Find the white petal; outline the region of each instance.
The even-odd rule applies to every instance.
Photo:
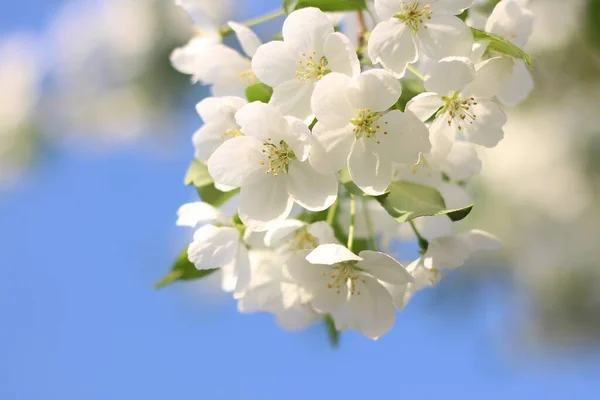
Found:
[[[281,328],[292,331],[303,330],[319,319],[319,315],[308,305],[297,304],[292,307],[283,309],[279,311],[275,312],[277,319],[277,323]]]
[[[434,15],[431,19],[426,22],[427,29],[419,29],[416,39],[419,50],[433,60],[438,60],[445,57],[454,56],[467,56],[471,54],[473,39],[472,33],[465,23],[455,16],[449,15]]]
[[[478,104],[473,107],[473,111],[476,116],[476,120],[471,124],[465,124],[463,132],[466,139],[473,143],[488,147],[495,147],[504,136],[503,127],[507,121],[507,117],[500,107],[494,102],[487,100],[478,100]]]
[[[406,110],[408,110],[415,114],[418,118],[425,122],[439,110],[443,105],[443,101],[440,96],[436,93],[430,93],[426,92],[418,95],[413,98],[408,102],[406,106]]]
[[[327,129],[322,123],[317,123],[313,128],[313,136],[316,142],[311,148],[310,159],[311,163],[318,171],[323,173],[330,172],[336,172],[346,167],[351,148],[355,138],[352,125],[348,125],[340,129]]]
[[[388,254],[374,251],[365,250],[365,251],[360,252],[359,256],[364,259],[357,265],[366,272],[379,280],[395,284],[407,283],[413,281],[412,277],[406,270],[404,266]]]
[[[272,105],[263,103],[257,101],[246,105],[239,110],[235,116],[237,124],[241,127],[241,130],[244,135],[252,136],[261,140],[265,140],[272,137],[278,141],[281,136],[281,127],[283,115],[277,108]]]
[[[485,30],[500,36],[510,41],[519,47],[523,47],[529,39],[533,29],[533,15],[531,11],[524,6],[523,2],[515,1],[501,1],[494,9],[487,22]]]
[[[374,29],[369,37],[368,48],[368,54],[373,64],[379,63],[387,70],[394,74],[398,79],[404,76],[408,64],[416,62],[418,58],[418,55],[411,30],[402,22],[396,18],[393,18],[379,23]]]
[[[375,0],[375,10],[377,14],[380,19],[384,20],[392,18],[397,14],[403,11],[403,7],[407,2],[403,0]]]
[[[285,115],[291,115],[304,120],[312,114],[311,107],[311,99],[315,85],[311,82],[306,82],[295,79],[285,82],[275,87],[269,103],[270,104],[276,107]]]
[[[228,129],[234,129],[238,126],[234,123],[229,125],[218,123],[206,124],[196,131],[192,137],[192,142],[195,149],[195,158],[204,163],[208,162],[207,161],[220,145],[224,142],[226,138],[225,134]]]
[[[512,74],[505,83],[498,94],[498,98],[504,105],[511,106],[516,106],[525,100],[534,88],[533,78],[530,71],[522,60],[515,60],[515,63]]]
[[[451,150],[455,139],[456,133],[454,128],[448,125],[446,113],[436,118],[430,126],[430,140],[432,148],[429,154],[430,157],[433,162],[438,164],[444,161]]]
[[[246,225],[250,229],[256,231],[264,231],[269,229],[272,223],[284,219],[290,214],[293,202],[288,193],[287,188],[287,180],[284,174],[276,177],[271,174],[266,175],[260,170],[242,186],[240,195],[239,214],[240,218]],[[259,173],[264,176],[258,177]]]
[[[323,12],[318,9],[313,7],[309,7],[294,11],[287,17],[283,25],[282,32],[285,43],[291,47],[298,57],[303,53],[310,54],[314,52],[320,57],[323,52],[323,47],[328,35],[334,33],[334,28],[332,23]]]
[[[208,97],[199,102],[196,106],[196,110],[205,123],[216,122],[220,122],[224,119],[228,119],[233,118],[236,112],[247,103],[246,99],[233,96],[226,96],[224,97]]]
[[[325,221],[319,221],[309,225],[307,229],[309,234],[318,239],[319,244],[325,244],[336,243],[337,241],[334,234],[333,228]]]
[[[398,163],[413,164],[417,162],[420,153],[425,153],[429,152],[431,148],[431,144],[429,140],[429,131],[423,122],[409,111],[403,113],[398,110],[391,110],[376,122],[382,127],[378,130],[377,137],[380,143],[381,151],[386,152],[391,160]]]
[[[476,73],[473,63],[468,59],[461,57],[449,57],[439,61],[433,68],[430,73],[426,78],[425,83],[425,87],[427,91],[444,95],[452,94],[457,91],[460,91],[475,79]]]
[[[465,181],[480,173],[482,165],[481,161],[472,145],[467,142],[463,142],[455,141],[448,156],[441,164],[440,169],[452,179],[456,181]]]
[[[231,262],[235,257],[237,248],[239,241],[239,233],[236,228],[224,227],[218,228],[212,225],[204,225],[195,232],[193,241],[188,247],[188,259],[200,270],[219,268],[223,267]]]
[[[251,281],[251,273],[250,262],[249,258],[248,251],[243,243],[239,243],[236,254],[235,263],[235,270],[237,277],[236,286],[234,290],[236,293],[240,293],[247,289]]]
[[[377,196],[385,193],[392,180],[392,162],[386,155],[382,157],[383,152],[378,144],[372,139],[363,138],[355,140],[348,159],[348,166],[351,177],[355,184],[368,195]]]
[[[312,110],[318,120],[328,128],[340,128],[345,127],[354,116],[356,111],[351,105],[348,99],[347,95],[351,80],[348,76],[338,73],[330,73],[320,80],[316,85],[312,96],[311,105]]]
[[[477,72],[475,78],[463,91],[463,96],[468,97],[474,96],[481,98],[491,98],[498,94],[505,85],[512,74],[514,62],[511,57],[494,57],[476,65]]]
[[[254,56],[258,48],[261,46],[262,42],[258,36],[249,28],[241,24],[231,21],[227,24],[235,33],[243,51],[250,57]]]
[[[348,299],[348,287],[346,282],[343,282],[331,288],[327,286],[327,278],[322,276],[322,286],[319,290],[312,293],[313,295],[312,306],[317,310],[323,313],[331,313],[341,308]],[[328,272],[328,268],[324,270]]]
[[[433,6],[435,12],[444,14],[453,15],[459,15],[465,10],[472,6],[475,0],[436,0]]]
[[[287,219],[279,222],[267,231],[264,238],[264,242],[266,246],[271,247],[275,247],[281,245],[283,241],[287,240],[290,236],[298,230],[307,224],[299,220],[291,219]]]
[[[356,51],[351,41],[344,35],[341,33],[337,32],[327,36],[324,46],[324,55],[327,59],[328,62],[327,67],[333,72],[343,73],[343,74],[354,77],[360,73],[360,63],[358,59]]]
[[[297,118],[290,116],[285,116],[282,121],[280,129],[282,133],[281,138],[287,142],[294,152],[297,160],[302,162],[308,159],[310,148],[311,133],[306,124]]]
[[[222,185],[233,187],[240,187],[248,177],[260,170],[266,169],[261,164],[264,158],[262,151],[263,146],[261,140],[250,136],[241,136],[225,141],[212,155],[209,159],[207,164],[209,172],[214,181]]]
[[[289,166],[288,183],[287,190],[295,202],[310,211],[319,211],[327,209],[334,203],[337,197],[338,187],[338,182],[335,174],[332,173],[325,175],[318,172],[307,162],[302,163],[297,161],[292,161]]]
[[[271,41],[259,47],[252,59],[252,67],[258,79],[271,87],[275,87],[287,81],[296,79],[297,61],[290,53],[288,47],[281,41]]]
[[[445,236],[433,240],[429,242],[429,246],[425,258],[425,265],[430,269],[452,269],[460,266],[472,255],[471,244],[467,239],[460,236]]]
[[[312,251],[306,256],[306,260],[311,264],[326,265],[332,265],[347,261],[360,261],[363,259],[356,255],[347,248],[339,244],[322,244]]]
[[[484,231],[478,230],[472,230],[464,234],[471,244],[471,248],[473,252],[478,251],[492,251],[499,250],[502,246],[502,242],[495,236],[491,234]]]
[[[473,200],[464,188],[460,186],[454,184],[442,182],[437,188],[440,193],[444,199],[445,204],[447,209],[457,209],[469,206],[469,205],[473,204]]]
[[[228,217],[226,216],[210,204],[202,202],[193,202],[182,205],[177,212],[178,219],[176,225],[181,226],[194,227],[201,223],[219,223],[226,224],[230,222]]]
[[[185,45],[174,50],[170,56],[170,61],[174,68],[183,73],[191,75],[197,74],[198,72],[202,73],[204,66],[201,59],[210,52],[209,48],[219,42],[219,38],[211,36],[200,36],[192,39]]]
[[[392,74],[380,69],[372,69],[361,74],[352,81],[348,89],[348,98],[350,102],[355,109],[369,109],[373,112],[385,111],[394,105],[400,97],[402,90],[399,82]]]

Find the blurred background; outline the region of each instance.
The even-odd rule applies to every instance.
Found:
[[[340,349],[331,351],[322,325],[297,334],[280,330],[268,314],[239,315],[234,301],[207,282],[177,285],[155,292],[151,285],[164,274],[192,233],[174,226],[176,209],[183,203],[195,199],[194,191],[181,181],[193,154],[190,138],[200,123],[193,106],[208,92],[171,68],[168,57],[173,48],[186,42],[194,31],[186,15],[169,0],[23,0],[3,3],[0,24],[0,399],[265,398],[383,398],[448,396],[466,398],[597,398],[600,380],[600,153],[600,0],[530,0],[537,21],[527,50],[536,57],[534,94],[521,106],[511,111],[505,138],[497,148],[482,153],[484,172],[479,180],[475,212],[467,222],[500,236],[507,246],[501,254],[473,260],[435,289],[420,293],[399,317],[393,330],[375,343],[353,333],[343,334]],[[241,20],[278,8],[280,1],[207,1],[218,25],[230,19]],[[270,39],[282,22],[278,19],[256,29],[263,38]]]

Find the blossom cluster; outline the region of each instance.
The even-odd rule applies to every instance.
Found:
[[[211,86],[213,96],[202,100],[196,108],[204,123],[194,135],[195,171],[203,171],[202,179],[191,178],[203,200],[183,205],[178,212],[178,225],[197,228],[186,258],[199,272],[221,271],[223,289],[237,299],[240,312],[270,311],[284,328],[300,329],[326,317],[333,321],[338,331],[353,329],[374,340],[391,330],[398,310],[402,310],[417,291],[437,284],[451,270],[460,266],[476,251],[498,249],[501,243],[492,235],[480,230],[461,230],[453,223],[466,217],[473,206],[471,198],[472,181],[482,170],[477,147],[495,147],[502,139],[507,117],[502,108],[523,102],[532,88],[528,57],[521,49],[530,34],[533,18],[525,0],[501,0],[490,15],[482,16],[473,0],[367,0],[366,8],[330,15],[318,8],[319,0],[314,6],[291,11],[283,23],[281,39],[264,43],[244,24],[232,22],[220,29],[199,25],[198,36],[171,54],[173,66],[202,84]],[[417,259],[403,264],[392,256],[396,241],[414,241],[420,249]],[[221,36],[234,32],[245,55],[221,43]],[[237,213],[229,217],[217,207],[235,194]],[[350,38],[342,32],[358,16],[357,34]],[[189,11],[194,0],[179,1]]]

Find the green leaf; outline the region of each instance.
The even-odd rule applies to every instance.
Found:
[[[248,102],[252,102],[259,101],[264,103],[268,103],[271,98],[273,91],[271,87],[263,83],[259,82],[250,86],[246,88],[246,95]]]
[[[473,205],[468,206],[460,209],[450,210],[446,209],[445,201],[439,192],[434,188],[407,181],[396,181],[391,184],[386,194],[375,197],[390,215],[402,223],[407,222],[420,217],[427,216],[448,215],[451,220],[456,221],[462,220],[471,212]]]
[[[226,202],[232,197],[239,193],[239,189],[226,192],[221,191],[216,188],[206,165],[197,160],[193,160],[188,170],[184,179],[184,184],[195,186],[199,196],[203,201],[216,207],[223,205]]]
[[[509,41],[504,39],[499,36],[474,28],[470,28],[476,41],[484,41],[488,42],[488,48],[512,57],[524,60],[530,71],[533,67],[533,60],[531,56]]]
[[[327,331],[328,335],[329,342],[332,348],[339,348],[340,332],[335,328],[335,323],[331,315],[327,314],[324,319],[325,326]]]
[[[297,9],[308,7],[315,7],[325,12],[336,11],[353,11],[366,9],[366,0],[283,0],[283,8],[287,14],[288,14]]]
[[[171,270],[159,281],[154,286],[155,289],[163,288],[177,281],[182,281],[200,279],[210,275],[218,269],[199,270],[189,261],[186,247],[177,258],[174,263]]]

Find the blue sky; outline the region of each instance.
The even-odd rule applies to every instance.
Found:
[[[424,292],[399,316],[394,330],[376,343],[351,333],[343,335],[340,350],[330,350],[321,325],[300,333],[289,333],[278,329],[269,314],[239,315],[232,299],[215,303],[195,294],[192,285],[177,285],[158,292],[151,289],[152,283],[164,273],[189,234],[173,226],[176,207],[192,198],[192,192],[180,183],[192,153],[188,138],[197,123],[191,101],[182,117],[182,134],[176,139],[171,152],[166,155],[151,146],[132,145],[110,152],[101,153],[66,144],[52,149],[26,177],[26,182],[0,198],[0,316],[0,399],[14,400],[59,399],[204,399],[223,398],[298,399],[375,398],[380,399],[444,397],[470,399],[592,398],[599,390],[600,362],[592,357],[574,353],[559,358],[520,349],[515,332],[518,304],[514,292],[501,281],[489,279],[472,297],[468,313],[433,302],[434,292]],[[9,3],[0,17],[0,34],[17,29],[38,29],[44,26],[56,2],[29,0]]]

